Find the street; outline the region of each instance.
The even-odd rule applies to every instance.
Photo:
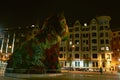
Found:
[[[17,73],[15,76],[15,74],[12,76],[8,76],[8,75],[3,78],[4,77],[0,78],[0,80],[120,80],[120,73],[105,73],[101,74],[98,72],[65,72],[67,73],[63,73],[51,74],[43,74],[45,75],[41,74],[36,74],[30,75],[29,73],[29,76],[28,76],[24,74],[19,74],[19,77]]]

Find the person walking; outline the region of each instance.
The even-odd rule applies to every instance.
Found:
[[[103,74],[103,70],[101,66],[100,69],[100,74]]]

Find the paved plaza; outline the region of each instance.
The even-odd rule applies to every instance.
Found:
[[[59,73],[55,74],[6,74],[3,78],[1,75],[0,80],[120,80],[120,73],[114,72],[110,73],[112,72],[108,72],[101,74],[98,72],[78,72],[74,71],[76,72],[72,71],[74,72]]]

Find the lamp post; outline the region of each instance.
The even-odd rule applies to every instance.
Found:
[[[70,57],[70,69],[72,69],[72,63],[74,51],[75,45],[73,45],[71,46],[72,50],[72,53]]]
[[[118,72],[120,72],[120,58],[118,58]]]

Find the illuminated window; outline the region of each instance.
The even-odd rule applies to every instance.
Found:
[[[109,49],[109,47],[106,47],[107,52]]]
[[[87,26],[87,23],[84,23],[84,26]]]
[[[75,40],[75,44],[79,44],[79,40]]]
[[[69,44],[72,45],[72,41],[70,41]]]
[[[107,59],[110,59],[110,54],[107,54]]]
[[[101,50],[105,50],[105,48],[103,47],[101,47]]]

